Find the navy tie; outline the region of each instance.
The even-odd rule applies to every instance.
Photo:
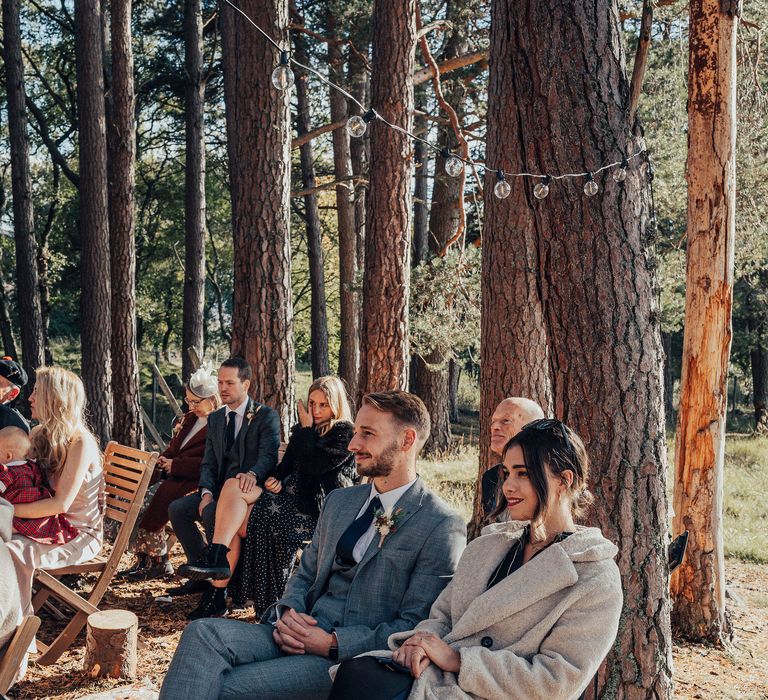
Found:
[[[338,559],[346,566],[354,566],[356,562],[353,555],[354,548],[358,541],[369,528],[374,518],[374,512],[383,507],[380,500],[377,495],[370,501],[368,506],[364,512],[352,523],[342,535],[337,544],[336,551]]]
[[[230,411],[228,418],[225,437],[225,455],[228,455],[235,441],[235,420],[237,415],[235,411]]]

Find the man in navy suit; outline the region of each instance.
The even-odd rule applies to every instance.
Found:
[[[213,534],[217,497],[227,478],[238,477],[242,491],[248,492],[263,484],[275,469],[280,441],[279,417],[274,410],[251,399],[248,395],[252,374],[251,366],[242,358],[234,357],[223,362],[218,372],[219,393],[224,406],[209,415],[205,451],[202,462],[198,492],[173,501],[169,508],[170,520],[190,563],[198,562],[206,546],[196,523],[202,521],[209,543]],[[176,595],[201,591],[205,593],[199,605],[189,616],[194,619],[223,613],[226,609],[224,601],[225,589],[215,589],[206,581],[189,583],[171,592]]]

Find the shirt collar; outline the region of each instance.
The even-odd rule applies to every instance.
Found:
[[[6,466],[19,466],[27,464],[27,460],[14,460],[16,461],[11,461],[6,463]]]
[[[379,493],[373,481],[371,483],[371,492],[368,499],[368,504],[374,497],[378,496],[382,504],[382,508],[386,511],[394,507],[394,506],[405,492],[417,481],[418,476],[413,480],[402,486],[384,493]]]
[[[236,409],[232,410],[229,406],[225,407],[227,408],[226,414],[227,418],[231,412],[236,413],[242,417],[245,413],[249,401],[249,397],[247,395],[245,399]]]

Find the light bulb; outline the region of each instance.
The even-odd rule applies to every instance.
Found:
[[[583,187],[584,194],[587,196],[594,196],[598,191],[598,185],[594,180],[591,172],[587,174],[587,178],[585,183]]]
[[[536,198],[540,200],[546,198],[549,193],[549,183],[551,179],[548,175],[542,179],[543,180],[534,186],[533,193]]]
[[[628,162],[626,158],[623,158],[621,164],[619,168],[613,171],[612,176],[613,180],[618,183],[623,182],[627,176]]]
[[[367,124],[362,117],[363,116],[355,115],[348,119],[346,126],[347,131],[350,136],[357,138],[362,137],[365,133],[367,129]]]
[[[494,189],[494,194],[497,198],[501,199],[505,199],[510,195],[511,191],[511,186],[507,181],[503,179],[503,174],[500,179],[496,182]]]
[[[457,177],[461,175],[464,169],[464,164],[461,159],[454,155],[449,156],[445,163],[445,170],[448,175],[452,177]]]
[[[274,70],[271,76],[271,80],[274,87],[279,90],[288,90],[294,85],[295,79],[294,73],[290,67],[288,52],[281,52],[280,61],[279,65]]]

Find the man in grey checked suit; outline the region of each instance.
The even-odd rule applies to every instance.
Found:
[[[218,372],[219,393],[225,406],[208,416],[206,443],[202,462],[198,492],[173,501],[169,507],[169,518],[190,564],[198,561],[204,553],[205,543],[195,522],[202,522],[209,543],[213,534],[217,498],[224,483],[228,478],[237,477],[244,493],[262,485],[275,469],[280,440],[279,418],[276,411],[251,399],[248,394],[252,373],[250,365],[242,358],[234,357],[223,362]],[[215,592],[207,582],[196,582],[172,591],[176,595],[201,591],[205,594],[199,605],[190,615],[191,619],[222,613],[225,609],[223,588],[214,599]]]
[[[372,478],[372,483],[333,491],[327,497],[314,535],[281,599],[265,615],[260,625],[231,620],[197,620],[185,629],[161,690],[160,698],[185,700],[226,698],[325,699],[332,684],[327,670],[337,662],[374,649],[385,648],[388,635],[411,628],[427,616],[431,605],[452,576],[467,537],[463,520],[425,486],[416,473],[416,458],[429,434],[429,416],[420,398],[396,390],[366,395],[355,422],[355,434],[348,448],[355,454],[358,474]],[[377,515],[387,511],[394,524],[387,535]]]

